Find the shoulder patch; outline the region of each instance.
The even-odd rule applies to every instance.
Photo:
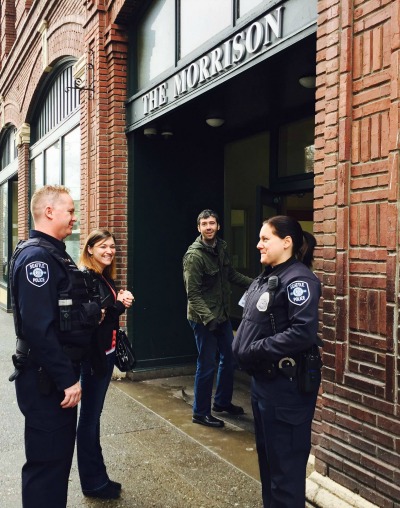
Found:
[[[48,282],[49,278],[49,271],[48,264],[40,261],[35,261],[26,265],[26,275],[29,282],[35,286],[40,287],[44,285]]]
[[[308,283],[304,281],[293,281],[287,288],[288,298],[291,303],[301,306],[308,300],[310,296],[310,292]]]

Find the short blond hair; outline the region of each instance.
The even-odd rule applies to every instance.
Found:
[[[37,218],[40,212],[40,208],[48,204],[52,206],[56,203],[61,194],[70,194],[70,190],[66,187],[62,185],[46,185],[36,190],[32,197],[31,202],[31,213],[34,219]]]

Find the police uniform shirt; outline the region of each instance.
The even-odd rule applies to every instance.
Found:
[[[44,368],[55,383],[58,390],[62,391],[74,385],[78,380],[71,361],[64,353],[57,333],[59,316],[58,299],[59,291],[68,286],[68,278],[65,271],[50,253],[44,248],[40,246],[30,246],[22,250],[16,259],[12,275],[16,292],[16,304],[20,310],[22,338],[28,343],[34,362]],[[42,237],[53,244],[64,258],[69,258],[64,242],[58,240],[53,237],[41,232],[33,230],[30,233],[30,238]]]
[[[302,263],[294,258],[290,259],[271,270],[269,268],[253,282],[247,293],[242,321],[238,329],[233,346],[234,354],[241,365],[250,365],[263,360],[275,361],[287,356],[293,356],[308,349],[314,344],[320,344],[320,340],[317,335],[318,331],[318,304],[321,294],[321,284],[318,278]],[[275,274],[278,278],[277,287],[272,290],[268,288],[268,279]]]

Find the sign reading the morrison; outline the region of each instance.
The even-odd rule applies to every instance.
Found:
[[[267,52],[281,40],[291,33],[300,31],[302,27],[313,21],[314,14],[313,9],[306,7],[310,5],[302,0],[292,0],[287,3],[287,9],[282,5],[268,12],[199,58],[183,68],[160,84],[144,94],[134,99],[128,106],[128,115],[131,125],[145,120],[149,117],[156,116],[165,108],[193,93],[204,85],[222,78],[242,66]]]
[[[244,61],[248,56],[259,52],[263,46],[271,46],[273,34],[277,40],[282,36],[282,15],[284,7],[280,6],[272,13],[266,14],[262,19],[251,24],[248,29],[238,33],[218,47],[183,69],[169,80],[164,82],[142,97],[143,105],[143,115],[147,115],[155,109],[167,104],[169,98],[167,92],[172,83],[174,100],[205,82],[224,72],[234,65]]]

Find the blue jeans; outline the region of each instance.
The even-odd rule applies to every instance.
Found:
[[[231,403],[233,391],[233,375],[234,371],[232,351],[233,333],[230,321],[228,320],[221,324],[218,331],[218,335],[208,330],[203,324],[194,322],[189,320],[189,323],[193,330],[198,351],[197,366],[194,385],[194,395],[193,414],[204,416],[211,414],[211,405],[212,391],[215,371],[217,366],[217,351],[219,354],[219,359],[217,377],[216,390],[214,398],[215,403],[226,408]]]
[[[82,394],[79,419],[77,430],[77,456],[79,473],[82,491],[86,493],[100,489],[108,483],[109,479],[104,462],[100,440],[100,419],[107,391],[111,378],[114,366],[115,352],[107,355],[107,374],[102,378],[96,377],[91,371],[91,365],[89,361],[82,362],[81,378]]]

